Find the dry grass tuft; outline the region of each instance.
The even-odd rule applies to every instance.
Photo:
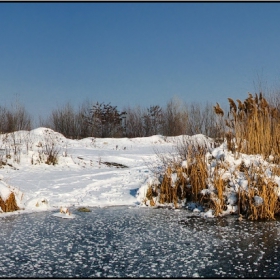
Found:
[[[225,170],[218,165],[217,165],[214,170],[214,172],[212,178],[213,184],[216,190],[216,193],[212,193],[211,197],[210,197],[213,203],[213,207],[212,208],[214,211],[214,215],[217,216],[220,214],[222,214],[223,210],[225,210],[225,200],[224,193],[226,182],[222,179],[223,171]]]
[[[4,201],[0,196],[0,206],[3,212],[12,212],[20,209],[17,205],[15,198],[15,196],[13,192],[9,195],[9,197]]]
[[[169,203],[173,203],[175,207],[176,209],[177,207],[177,203],[184,199],[186,197],[187,191],[187,182],[185,174],[186,170],[185,169],[181,167],[177,167],[177,169],[173,172],[171,167],[168,167],[165,173],[161,184],[159,187],[159,191],[160,195],[159,198],[159,202],[160,204]]]
[[[234,205],[240,215],[245,218],[253,220],[264,219],[275,219],[275,215],[280,214],[280,202],[278,196],[279,188],[274,178],[280,174],[280,168],[278,165],[270,163],[266,166],[262,166],[259,162],[251,163],[248,167],[243,160],[234,170],[226,160],[216,160],[214,167],[211,167],[211,162],[207,164],[206,157],[206,148],[198,145],[197,146],[189,145],[188,150],[186,164],[184,167],[176,162],[176,164],[167,167],[161,181],[156,184],[149,186],[146,196],[146,200],[150,202],[150,206],[155,206],[158,202],[161,204],[167,204],[172,203],[176,209],[179,203],[188,201],[197,202],[209,209],[213,209],[215,216],[223,215],[224,211],[228,211],[228,206]],[[236,195],[237,200],[234,204],[229,204],[228,199],[227,195],[232,191],[231,186],[240,178],[247,181],[247,185],[239,185]]]
[[[207,188],[208,171],[205,157],[206,151],[207,153],[206,147],[198,145],[197,147],[190,146],[190,147],[187,159],[188,164],[188,168],[187,173],[189,177],[191,188],[192,186],[192,200],[196,202],[199,200],[199,194],[202,190]]]
[[[149,200],[151,206],[155,205],[155,198],[159,195],[159,204],[173,203],[176,209],[179,203],[186,199],[186,200],[199,201],[200,195],[201,190],[206,188],[206,183],[208,176],[207,164],[205,158],[205,156],[207,149],[205,146],[195,145],[188,145],[187,160],[187,165],[188,166],[184,167],[176,162],[169,162],[163,175],[163,178],[160,184],[158,185],[149,186],[146,196],[147,200]]]
[[[272,175],[273,176],[280,176],[280,166],[278,165],[274,165],[269,169],[271,169]]]
[[[248,188],[245,190],[239,190],[239,213],[243,214],[249,219],[253,220],[264,219],[269,219],[267,220],[275,219],[275,214],[279,214],[280,204],[276,190],[278,186],[272,179],[267,177],[265,173],[265,169],[261,167],[257,167],[252,165],[246,173],[246,178],[248,181]]]

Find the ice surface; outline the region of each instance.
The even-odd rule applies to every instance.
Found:
[[[75,212],[75,208],[69,209],[73,215],[77,215],[77,219],[58,219],[53,212],[43,212],[24,215],[16,215],[0,218],[1,225],[0,252],[1,256],[0,269],[1,277],[40,278],[88,278],[103,277],[125,278],[130,277],[136,278],[145,277],[163,278],[167,277],[176,278],[206,277],[215,278],[223,277],[232,278],[240,278],[279,277],[280,269],[278,263],[280,258],[279,251],[280,242],[278,221],[261,223],[253,222],[240,223],[235,217],[231,216],[214,219],[207,219],[197,216],[186,210],[176,211],[165,209],[156,209],[129,206],[119,207],[92,208],[90,213]]]

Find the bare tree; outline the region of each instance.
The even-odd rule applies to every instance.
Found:
[[[90,108],[87,101],[81,104],[76,111],[73,106],[69,102],[63,106],[55,109],[51,112],[50,116],[46,119],[40,119],[40,125],[45,127],[50,128],[62,134],[67,138],[78,139],[88,137],[90,137],[90,129],[87,122],[86,123],[85,117],[87,117],[90,115],[88,113]]]
[[[88,124],[87,119],[90,115],[89,116],[90,112],[91,104],[89,101],[85,101],[79,106],[78,111],[76,114],[77,129],[77,133],[78,137],[76,138],[82,138],[89,137],[92,135],[92,131],[90,126]]]
[[[187,135],[202,134],[214,138],[218,137],[217,120],[218,122],[217,117],[213,109],[213,105],[208,102],[204,104],[200,103],[191,103],[191,104],[187,106],[188,115],[187,130]]]
[[[203,133],[204,128],[205,124],[205,114],[203,114],[203,109],[201,108],[201,104],[197,103],[192,103],[187,107],[188,113],[187,132],[188,135],[192,135],[196,134]]]
[[[143,109],[139,106],[137,106],[133,108],[129,107],[127,107],[123,110],[127,112],[126,121],[126,133],[127,137],[133,138],[134,137],[144,137],[145,135],[145,133],[143,125],[143,118],[144,114]]]
[[[142,117],[143,119],[143,125],[145,132],[145,136],[150,136],[158,134],[162,134],[163,130],[162,131],[163,121],[163,117],[162,108],[158,105],[154,105],[149,107]]]
[[[276,90],[270,93],[265,95],[268,102],[270,104],[280,112],[280,91]]]
[[[187,130],[187,123],[188,117],[187,110],[181,106],[182,102],[177,98],[173,97],[167,104],[165,109],[163,112],[163,119],[164,123],[163,130],[163,135],[168,136],[176,136],[184,134],[186,134]]]
[[[67,103],[64,107],[55,109],[52,111],[50,119],[51,123],[51,128],[56,131],[63,134],[66,137],[72,138],[74,136],[73,134],[75,130],[76,123],[75,118],[75,113],[74,109],[70,103]]]

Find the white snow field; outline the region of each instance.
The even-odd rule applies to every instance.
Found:
[[[6,154],[10,154],[11,158],[6,159],[6,155],[2,155],[3,161],[7,160],[7,164],[0,169],[0,191],[5,197],[11,188],[15,193],[18,205],[23,209],[15,213],[51,210],[62,207],[81,206],[92,206],[133,205],[140,204],[136,194],[138,189],[145,183],[151,172],[147,166],[147,162],[153,161],[156,157],[154,147],[170,150],[176,139],[171,137],[155,136],[144,138],[136,138],[132,139],[124,138],[109,139],[103,138],[87,138],[80,140],[71,140],[58,133],[46,128],[38,128],[31,131],[20,131],[6,135],[1,135],[0,142],[0,148]],[[46,158],[43,151],[46,144],[58,151],[58,163],[54,165],[45,164]],[[120,168],[104,164],[103,162],[118,163],[128,167]]]

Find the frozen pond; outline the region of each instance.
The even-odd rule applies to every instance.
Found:
[[[51,277],[60,278],[78,277],[82,278],[91,277],[205,277],[280,277],[279,259],[280,235],[280,225],[279,221],[263,222],[237,221],[236,216],[216,219],[207,219],[194,216],[185,210],[177,211],[160,209],[117,207],[93,208],[91,213],[83,213],[72,210],[78,217],[74,219],[62,219],[52,216],[53,212],[26,214],[0,218],[1,224],[0,252],[1,256],[0,269],[1,277]]]

